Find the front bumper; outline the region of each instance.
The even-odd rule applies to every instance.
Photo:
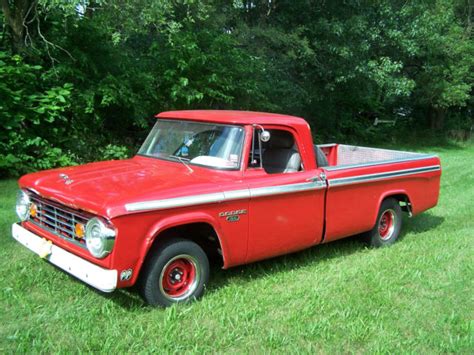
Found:
[[[111,270],[102,268],[79,257],[65,250],[38,236],[16,223],[12,225],[12,234],[13,238],[26,247],[46,260],[93,287],[104,292],[111,292],[115,290],[117,286],[117,270]]]

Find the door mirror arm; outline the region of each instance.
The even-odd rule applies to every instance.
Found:
[[[266,131],[262,126],[257,124],[253,124],[253,128],[252,149],[252,154],[251,158],[252,164],[254,161],[254,154],[255,144],[254,140],[255,134],[255,129],[257,128],[261,130],[258,134],[259,149],[260,159],[260,168],[263,168],[263,161],[262,146],[262,142],[267,142],[270,140],[271,136],[270,132]]]

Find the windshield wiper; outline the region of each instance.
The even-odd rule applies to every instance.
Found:
[[[182,163],[189,171],[189,172],[193,173],[194,171],[189,165],[184,158],[178,156],[172,155],[168,156],[176,159]],[[188,159],[187,159],[188,161],[190,160]]]

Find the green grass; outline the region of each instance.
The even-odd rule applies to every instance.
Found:
[[[42,260],[10,238],[10,226],[15,220],[13,209],[16,191],[16,181],[0,181],[0,267],[1,273],[0,296],[0,352],[67,352],[74,351],[135,352],[139,351],[180,352],[293,352],[297,350],[304,352],[453,352],[474,353],[473,317],[474,158],[474,147],[429,148],[441,156],[443,168],[441,198],[437,207],[405,222],[402,239],[392,247],[383,249],[369,249],[354,238],[316,247],[303,252],[225,271],[214,269],[209,290],[201,301],[165,309],[147,308],[134,293],[122,290],[108,296],[98,293]]]

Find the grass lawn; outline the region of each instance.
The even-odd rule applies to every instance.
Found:
[[[110,295],[98,293],[42,260],[13,240],[10,231],[11,225],[16,219],[13,208],[16,194],[16,180],[0,181],[0,265],[1,273],[0,296],[0,352],[51,352],[98,351],[124,353],[141,351],[172,352],[184,351],[209,352],[331,352],[451,352],[474,353],[473,281],[474,243],[474,146],[460,148],[429,148],[441,156],[443,169],[441,197],[437,207],[405,222],[402,239],[392,247],[383,249],[369,249],[354,238],[316,247],[300,253],[228,270],[213,269],[210,286],[202,301],[165,309],[154,309],[145,306],[135,294],[127,291],[118,291]]]

